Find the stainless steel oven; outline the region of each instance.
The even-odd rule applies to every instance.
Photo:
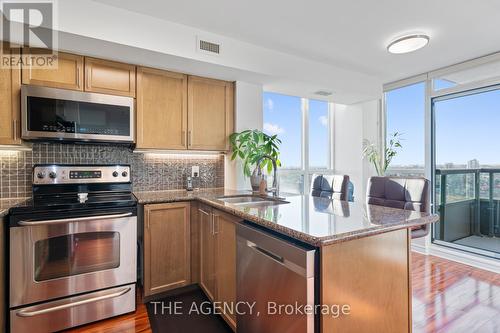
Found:
[[[135,310],[135,287],[137,271],[137,201],[131,191],[130,167],[121,165],[103,166],[60,165],[40,165],[34,167],[33,198],[23,205],[11,209],[9,219],[9,299],[11,331],[37,333],[58,331]]]
[[[22,138],[26,140],[57,140],[80,141],[115,142],[133,143],[134,139],[134,98],[52,88],[35,86],[23,85],[21,89],[22,131]]]
[[[20,220],[17,227],[10,228],[10,305],[13,307],[65,296],[136,282],[136,249],[137,217],[128,212],[83,217],[28,221]]]

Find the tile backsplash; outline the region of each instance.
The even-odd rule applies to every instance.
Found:
[[[224,155],[193,155],[171,154],[166,155],[154,154],[133,153],[130,148],[118,145],[93,145],[50,143],[34,143],[31,151],[0,151],[0,199],[31,196],[32,174],[32,167],[36,164],[49,164],[53,163],[66,164],[127,164],[131,165],[133,187],[134,191],[162,190],[185,189],[186,177],[191,174],[191,167],[197,164],[200,168],[200,188],[224,187]]]

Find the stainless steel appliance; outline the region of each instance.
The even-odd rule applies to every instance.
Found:
[[[130,167],[121,165],[107,166],[62,165],[37,165],[33,171],[33,198],[24,205],[11,209],[9,221],[9,284],[10,326],[12,332],[53,332],[135,310],[136,255],[137,229],[137,202],[131,190]]]
[[[22,138],[28,140],[57,140],[80,141],[115,142],[133,143],[134,137],[134,102],[133,98],[44,87],[23,85],[21,89],[22,131]]]
[[[251,226],[238,224],[237,229],[237,301],[255,303],[253,310],[237,314],[238,333],[269,333],[276,332],[299,333],[314,332],[318,322],[314,313],[303,314],[289,307],[309,305],[313,306],[316,302],[315,295],[315,261],[316,249],[292,243],[281,238]]]

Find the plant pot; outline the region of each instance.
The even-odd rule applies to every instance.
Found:
[[[250,175],[250,180],[253,193],[254,192],[259,192],[260,184],[264,176],[263,175],[261,169],[257,166],[252,173],[251,177]]]

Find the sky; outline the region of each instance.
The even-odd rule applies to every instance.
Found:
[[[435,102],[434,110],[435,114],[436,162],[439,166],[445,163],[466,164],[468,160],[476,159],[483,165],[500,164],[500,157],[495,153],[498,149],[496,145],[500,138],[500,90],[471,95]],[[402,144],[403,148],[393,160],[393,166],[400,165],[424,164],[425,154],[424,132],[425,104],[425,83],[418,83],[413,85],[405,87],[388,92],[386,96],[387,112],[387,132],[392,133],[396,131],[403,133]],[[449,82],[441,81],[438,88],[450,87]]]
[[[435,102],[436,142],[436,164],[450,163],[463,164],[472,159],[477,159],[481,165],[500,164],[499,146],[500,138],[500,90],[495,90],[437,102]]]
[[[390,91],[386,95],[386,102],[387,114],[386,118],[387,124],[386,130],[388,135],[395,132],[402,133],[401,139],[401,143],[403,147],[393,159],[391,165],[414,165],[412,164],[424,165],[425,157],[424,135],[425,107],[425,83],[420,83]]]
[[[301,108],[301,98],[273,93],[268,92],[264,92],[263,97],[264,119],[264,132],[271,135],[277,134],[282,141],[280,149],[280,157],[283,168],[301,168],[302,119]],[[309,163],[311,168],[328,168],[328,103],[323,101],[309,100]]]

